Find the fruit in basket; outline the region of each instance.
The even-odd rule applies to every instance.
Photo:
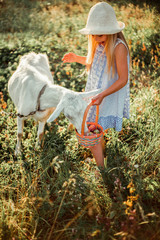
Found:
[[[91,136],[95,134],[92,132],[88,132],[83,135],[87,136]]]
[[[89,125],[88,129],[90,130],[88,131],[94,132],[96,130],[96,126],[92,124],[90,125]]]
[[[92,136],[94,133],[93,132],[89,132],[88,135],[88,136]]]
[[[99,129],[95,129],[94,132],[94,134],[99,134],[100,132],[100,130]]]

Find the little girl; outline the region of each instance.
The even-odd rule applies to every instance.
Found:
[[[73,53],[69,53],[65,54],[62,60],[65,63],[77,62],[85,65],[89,73],[85,91],[88,91],[101,88],[102,92],[94,97],[94,105],[100,105],[99,108],[99,119],[98,123],[103,127],[103,130],[110,128],[115,128],[116,131],[121,131],[123,117],[129,118],[129,49],[123,34],[122,31],[126,25],[122,22],[117,21],[115,13],[112,7],[105,2],[100,2],[93,6],[90,10],[87,21],[86,27],[78,31],[88,36],[88,53],[87,57],[79,56]],[[98,167],[104,168],[104,158],[102,142],[99,142],[98,144],[90,148],[95,159]],[[91,122],[95,122],[96,107],[93,106],[89,112],[87,121]]]

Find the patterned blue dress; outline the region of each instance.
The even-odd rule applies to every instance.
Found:
[[[98,123],[103,127],[103,130],[110,128],[115,128],[116,131],[121,131],[122,127],[123,118],[125,118],[129,119],[130,104],[130,100],[129,77],[129,61],[130,57],[128,52],[127,60],[128,66],[128,81],[126,85],[118,91],[104,98],[100,106],[99,107],[99,119]],[[105,46],[99,45],[96,50],[93,62],[89,74],[86,86],[85,91],[88,91],[101,88],[103,90],[102,91],[110,87],[113,83],[117,81],[118,79],[117,69],[115,69],[115,73],[114,77],[109,78],[109,74],[107,72],[107,58],[105,53],[103,53],[104,47]],[[95,122],[96,108],[94,105],[90,110],[88,114],[87,121],[91,122]],[[115,47],[120,43],[124,44],[127,47],[124,42],[120,39],[118,38],[116,42]],[[112,67],[111,70],[112,72]]]

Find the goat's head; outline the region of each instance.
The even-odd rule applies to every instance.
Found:
[[[51,122],[55,120],[59,115],[63,110],[64,115],[69,119],[69,120],[76,128],[79,133],[81,133],[81,129],[84,113],[88,104],[87,105],[87,101],[84,100],[86,99],[93,96],[97,94],[102,90],[98,89],[99,90],[92,90],[94,91],[80,93],[76,92],[71,92],[65,93],[61,100],[57,106],[56,109],[46,122]],[[87,126],[85,123],[85,127],[84,131],[86,132],[87,130]]]

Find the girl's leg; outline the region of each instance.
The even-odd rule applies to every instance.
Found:
[[[90,147],[90,149],[96,161],[97,166],[103,168],[104,168],[104,156],[103,149],[104,139],[102,139],[102,141],[95,145],[96,146]]]

